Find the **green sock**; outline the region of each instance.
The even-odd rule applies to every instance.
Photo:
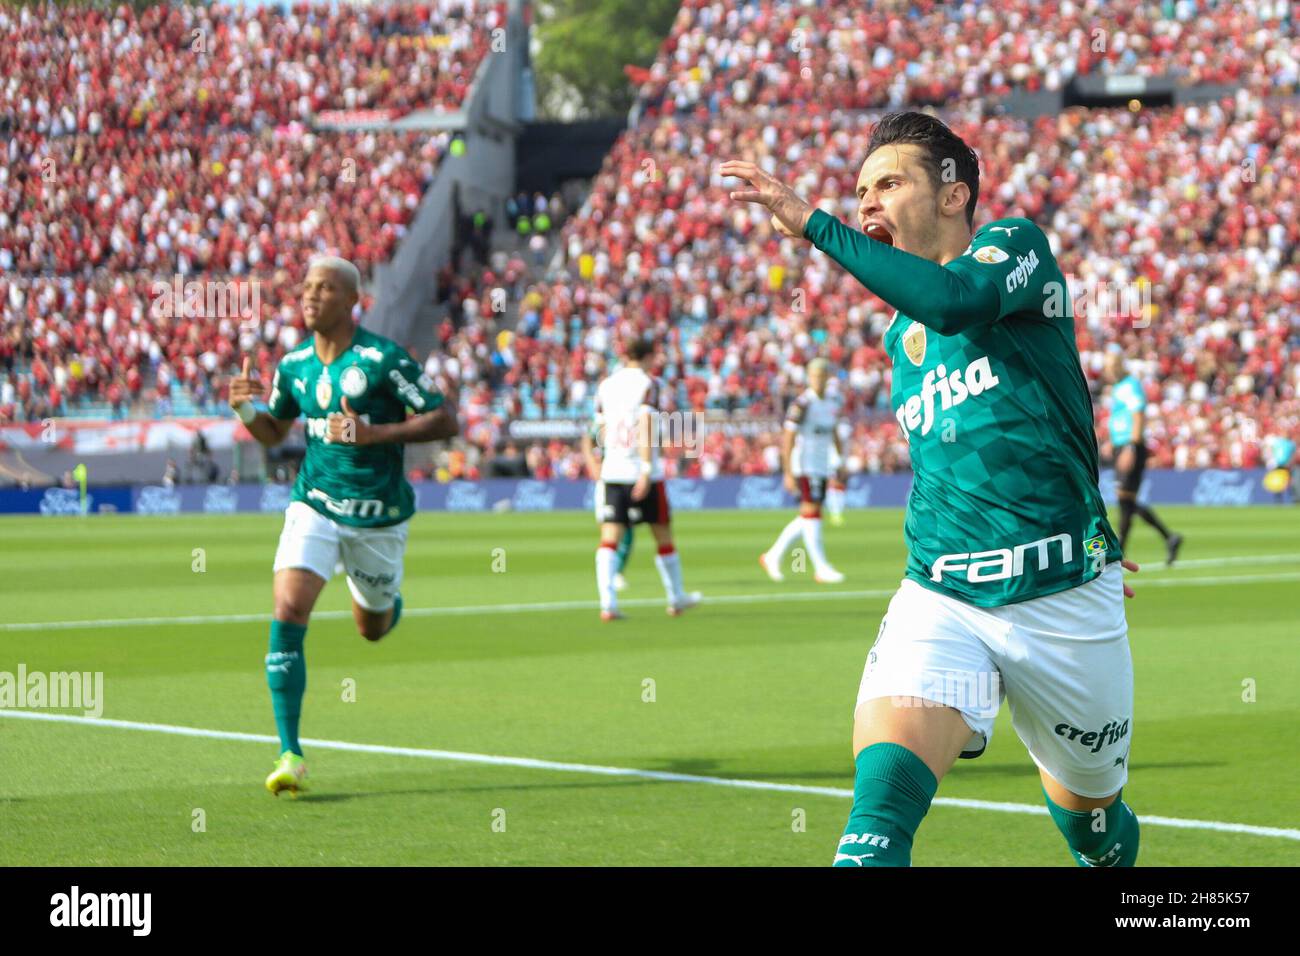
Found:
[[[397,625],[400,619],[402,611],[403,603],[400,593],[395,596],[392,612],[392,617],[389,625],[384,634],[386,634],[392,631]]]
[[[306,685],[306,668],[304,650],[305,626],[273,620],[271,624],[269,651],[265,659],[267,679],[270,688],[274,713],[281,744],[281,752],[289,751],[302,756],[298,735],[301,707]]]
[[[877,743],[863,749],[857,756],[853,807],[833,865],[838,866],[909,866],[914,835],[929,807],[938,785],[935,775],[915,753],[897,743]]]
[[[622,573],[630,557],[633,545],[634,537],[632,526],[626,526],[617,546],[616,553],[616,573]]]
[[[1053,802],[1044,789],[1044,795],[1051,817],[1065,838],[1069,850],[1077,865],[1083,867],[1133,867],[1135,863],[1139,847],[1139,825],[1137,817],[1122,799],[1122,790],[1110,807],[1095,811],[1073,811],[1062,808]]]

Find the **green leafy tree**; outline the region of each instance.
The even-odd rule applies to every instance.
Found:
[[[627,112],[635,98],[636,90],[624,72],[624,66],[648,67],[653,61],[676,16],[681,0],[552,0],[539,4],[534,65],[541,114],[551,116],[593,117]]]

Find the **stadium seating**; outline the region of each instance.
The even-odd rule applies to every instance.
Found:
[[[1300,361],[1296,322],[1300,228],[1294,220],[1296,115],[1291,106],[1268,110],[1246,94],[1217,104],[1140,112],[1076,110],[1033,123],[957,110],[948,119],[982,154],[984,185],[978,222],[1010,215],[1033,217],[1047,229],[1064,270],[1075,277],[1077,332],[1084,367],[1097,386],[1106,345],[1118,342],[1140,361],[1160,409],[1150,433],[1156,466],[1249,465],[1258,460],[1258,438],[1297,419]],[[893,312],[830,262],[774,235],[763,216],[730,203],[714,169],[723,157],[743,155],[767,163],[846,221],[854,221],[853,181],[869,135],[871,115],[788,110],[760,119],[750,113],[721,119],[663,118],[622,137],[608,158],[586,206],[566,227],[561,238],[564,273],[531,287],[551,335],[518,336],[516,352],[548,354],[549,362],[531,361],[519,372],[525,388],[536,392],[559,375],[557,394],[589,395],[585,351],[607,352],[610,329],[629,322],[657,327],[669,341],[665,365],[680,406],[776,416],[802,384],[802,364],[819,348],[846,370],[844,398],[857,421],[850,467],[886,470],[906,464],[887,410],[890,369],[878,342]],[[1150,310],[1105,310],[1100,292],[1149,282]],[[743,462],[761,456],[761,448],[724,462],[725,470],[745,471]],[[584,402],[574,401],[559,414],[585,414]],[[1099,402],[1099,434],[1104,435],[1105,410]],[[662,178],[652,182],[647,157]]]
[[[1172,74],[1182,84],[1241,84],[1261,95],[1294,89],[1300,80],[1300,45],[1290,4],[1268,0],[1184,0],[1156,2],[1113,0],[1002,0],[996,3],[883,0],[874,3],[771,0],[723,4],[712,0],[685,0],[655,64],[637,75],[644,114],[714,116],[797,104],[810,109],[866,109],[921,104],[943,105],[1013,92],[1060,89],[1073,75]]]
[[[392,255],[450,140],[446,134],[313,132],[307,122],[323,111],[458,109],[505,5],[444,0],[358,7],[302,3],[286,11],[164,4],[106,9],[57,5],[0,10],[0,59],[7,65],[0,91],[0,303],[0,422],[61,415],[170,414],[189,409],[213,411],[236,349],[255,347],[264,374],[302,332],[292,301],[295,272],[309,255],[327,249],[355,260],[365,274]],[[256,289],[260,315],[211,320],[159,317],[158,279],[168,286],[175,277],[244,281]]]
[[[211,407],[236,352],[260,345],[257,364],[266,372],[303,333],[293,295],[302,261],[320,249],[334,248],[367,271],[391,255],[433,174],[446,141],[412,133],[357,134],[296,132],[259,135],[223,130],[165,136],[172,145],[152,151],[108,150],[103,164],[78,162],[73,157],[95,158],[103,144],[65,136],[46,154],[68,162],[66,178],[50,186],[22,166],[0,173],[0,203],[17,214],[0,214],[0,301],[4,301],[5,326],[0,345],[0,367],[7,366],[18,401],[0,394],[0,418],[31,420],[75,411],[82,400],[100,400],[121,411],[153,383],[165,404],[175,383],[192,392],[196,404]],[[172,303],[173,282],[200,277],[242,281],[252,288],[242,303],[258,307],[256,319],[242,313],[213,320],[159,317]],[[44,207],[51,198],[63,213],[48,218],[25,215],[19,210]]]
[[[854,182],[874,119],[884,108],[931,103],[981,153],[983,184],[978,221],[1023,214],[1042,224],[1074,286],[1078,342],[1085,369],[1100,396],[1103,352],[1116,342],[1139,361],[1154,407],[1149,433],[1155,467],[1256,465],[1262,437],[1300,424],[1300,216],[1296,106],[1263,97],[1295,90],[1300,49],[1286,3],[963,3],[686,3],[640,90],[641,122],[615,143],[583,206],[561,228],[554,270],[516,239],[474,269],[465,264],[443,282],[451,309],[425,370],[459,396],[465,444],[442,457],[446,475],[486,475],[512,420],[588,416],[594,383],[609,368],[615,334],[632,326],[657,329],[665,342],[662,368],[677,408],[775,419],[802,384],[805,361],[821,351],[843,370],[840,385],[852,422],[847,466],[869,472],[907,468],[907,450],[889,414],[890,366],[878,343],[892,312],[826,259],[773,234],[764,217],[730,202],[715,166],[729,155],[757,159],[851,223]],[[263,372],[300,336],[283,270],[322,244],[345,250],[367,269],[392,254],[410,210],[432,177],[444,142],[386,135],[346,140],[370,158],[349,189],[338,189],[340,139],[358,134],[310,134],[296,122],[317,108],[405,108],[456,101],[438,87],[366,86],[367,70],[411,69],[425,49],[406,43],[429,17],[446,24],[460,4],[291,13],[327,34],[372,38],[309,93],[289,92],[296,69],[263,56],[288,34],[275,14],[212,9],[213,36],[253,38],[241,53],[215,43],[208,57],[236,57],[263,99],[211,82],[214,109],[201,124],[183,101],[217,75],[205,59],[133,120],[138,104],[108,94],[142,87],[159,37],[177,37],[202,14],[123,13],[119,26],[83,10],[76,29],[138,53],[104,61],[130,84],[92,71],[94,92],[75,95],[42,72],[63,36],[31,13],[10,45],[23,68],[0,92],[0,122],[13,128],[0,172],[0,292],[0,422],[79,412],[164,414],[216,407],[236,350],[257,346]],[[1182,83],[1241,83],[1241,92],[1212,103],[1166,109],[1069,111],[1032,122],[989,113],[980,97],[1060,85],[1071,73],[1174,73]],[[152,277],[195,271],[261,279],[265,319],[259,331],[150,319]],[[710,435],[700,455],[671,462],[678,475],[765,474],[776,468],[775,436]],[[534,475],[577,476],[583,467],[573,442],[522,443]],[[1151,303],[1135,311],[1097,309],[1095,291],[1140,288]],[[498,334],[490,302],[494,288],[507,288],[513,326]],[[469,37],[438,75],[463,76],[476,53]],[[292,64],[311,63],[312,41],[294,40]],[[45,158],[77,180],[44,183]],[[1107,454],[1105,403],[1098,401],[1098,439]]]
[[[295,3],[284,13],[264,7],[151,4],[138,10],[125,3],[111,10],[62,4],[0,9],[0,62],[6,63],[5,84],[0,90],[0,129],[55,137],[77,131],[94,134],[113,129],[150,132],[162,129],[251,128],[307,120],[324,110],[457,110],[488,47],[490,31],[504,20],[504,4],[462,0],[435,0],[411,4],[335,5],[324,3]]]

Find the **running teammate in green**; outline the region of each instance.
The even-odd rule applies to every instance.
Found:
[[[1029,220],[1009,217],[972,230],[980,177],[976,153],[936,118],[914,112],[885,115],[874,130],[857,183],[859,232],[813,206],[750,162],[727,161],[719,171],[750,183],[731,198],[766,206],[779,233],[809,240],[897,311],[883,339],[893,365],[891,405],[909,446],[914,477],[903,531],[909,552],[904,580],[890,604],[866,665],[854,715],[855,801],[834,862],[846,866],[909,865],[915,833],[943,777],[959,757],[977,758],[986,748],[1002,698],[1009,699],[1013,725],[1039,769],[1049,811],[1080,866],[1133,865],[1138,849],[1138,819],[1121,799],[1132,732],[1132,677],[1118,544],[1100,494],[1091,401],[1078,357],[1068,288],[1043,232]]]
[[[360,276],[354,264],[332,256],[312,261],[302,289],[302,315],[313,338],[280,359],[264,412],[251,404],[265,394],[261,382],[250,375],[247,357],[241,375],[231,379],[229,401],[254,438],[268,448],[284,440],[298,416],[306,416],[306,454],[294,486],[274,564],[274,607],[266,669],[282,753],[265,786],[275,795],[284,789],[295,795],[304,788],[306,773],[298,733],[306,679],[304,640],[310,614],[324,585],[340,566],[346,572],[357,630],[368,640],[377,641],[398,623],[402,606],[399,592],[409,519],[415,510],[414,494],[403,473],[403,444],[449,438],[459,430],[454,413],[403,348],[354,324],[351,313],[358,299]]]

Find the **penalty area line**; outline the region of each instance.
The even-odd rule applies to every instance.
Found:
[[[302,738],[303,744],[318,749],[415,758],[555,772],[564,772],[665,782],[704,785],[768,792],[797,793],[845,799],[854,797],[851,789],[814,786],[546,760],[433,749],[402,747]],[[279,738],[271,735],[216,730],[155,723],[0,709],[0,717],[149,732],[217,740],[279,744]],[[1300,841],[1300,830],[1215,821],[1174,818],[1143,814],[1138,817],[1143,824],[1175,828],[1235,833]],[[932,801],[934,805],[986,811],[1045,816],[1049,811],[1043,806],[960,798],[937,797]]]

